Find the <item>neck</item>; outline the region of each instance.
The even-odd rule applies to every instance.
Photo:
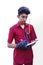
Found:
[[[21,26],[24,30],[24,25],[22,25]]]

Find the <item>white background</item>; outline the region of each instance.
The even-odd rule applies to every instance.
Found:
[[[10,26],[15,25],[13,24],[17,23],[18,19],[17,18],[17,11],[20,6],[26,6],[30,9],[31,13],[28,18],[27,21],[29,24],[29,20],[30,18],[30,23],[33,24],[34,27],[38,38],[38,41],[33,47],[34,58],[33,65],[43,65],[43,50],[42,52],[43,48],[43,0],[0,0],[0,65],[13,65],[13,49],[9,49],[7,46],[7,42],[8,34]]]

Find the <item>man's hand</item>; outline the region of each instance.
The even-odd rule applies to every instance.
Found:
[[[16,48],[16,44],[11,44],[13,43],[9,44],[10,43],[7,44],[8,48]]]

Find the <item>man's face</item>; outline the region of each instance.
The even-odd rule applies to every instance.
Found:
[[[21,24],[25,24],[28,16],[28,15],[24,13],[20,15],[18,15],[19,20]]]

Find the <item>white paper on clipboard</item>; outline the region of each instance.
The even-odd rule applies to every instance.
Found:
[[[39,40],[35,40],[30,43],[25,46],[27,46],[31,45],[37,42]]]

